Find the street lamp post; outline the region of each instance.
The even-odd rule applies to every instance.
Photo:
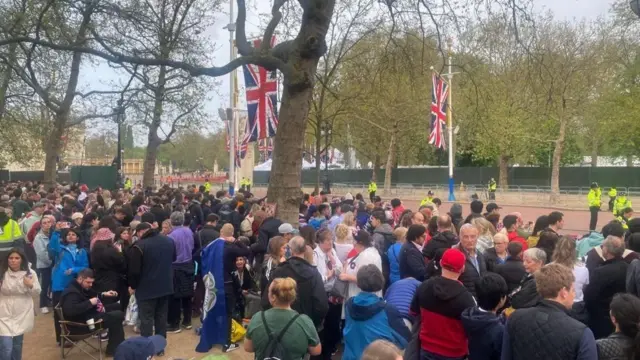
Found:
[[[328,165],[329,158],[328,154],[329,138],[331,134],[331,128],[329,124],[324,124],[322,128],[321,135],[325,136],[325,166],[323,180],[323,189],[328,195],[330,192],[330,183]]]

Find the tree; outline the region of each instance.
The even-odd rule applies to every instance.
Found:
[[[264,31],[262,44],[258,50],[247,41],[245,29],[246,15],[246,5],[244,0],[237,0],[238,10],[236,29],[236,45],[241,56],[222,66],[204,66],[187,57],[182,59],[146,56],[115,43],[111,46],[105,46],[100,26],[92,27],[92,44],[47,40],[27,35],[15,36],[0,41],[0,46],[16,43],[35,44],[57,50],[91,54],[115,64],[136,64],[140,66],[162,66],[180,69],[192,76],[223,76],[239,66],[247,64],[255,64],[271,70],[278,70],[283,74],[284,84],[280,113],[279,126],[285,131],[279,131],[276,136],[274,158],[268,193],[269,200],[276,203],[279,216],[285,221],[295,223],[301,198],[300,183],[304,134],[315,82],[318,62],[325,53],[327,48],[325,39],[334,11],[336,0],[297,0],[302,12],[299,30],[293,39],[285,41],[271,48],[270,40],[282,18],[282,8],[287,0],[274,0],[270,19]],[[395,1],[385,1],[383,8],[389,12],[394,30],[406,11],[417,11],[422,22],[423,8],[415,6],[415,2]],[[437,8],[426,1],[421,0],[420,4],[427,8],[440,36],[440,28],[432,9]],[[518,12],[519,1],[502,0],[498,2],[512,5],[513,13]],[[448,3],[442,6],[443,12],[460,10]],[[129,21],[124,12],[113,12],[121,21]],[[105,4],[110,8],[119,9],[118,2]],[[475,5],[484,4],[479,0],[474,0]]]

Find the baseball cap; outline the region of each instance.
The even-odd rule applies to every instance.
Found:
[[[283,223],[283,224],[279,226],[278,231],[281,234],[298,234],[298,230],[294,228],[293,227],[291,224],[287,223]]]
[[[145,337],[139,336],[130,338],[121,343],[117,348],[114,356],[114,360],[147,360],[164,350],[167,344],[167,342],[165,338],[159,335],[153,335],[155,336]]]
[[[494,203],[490,203],[486,205],[486,211],[490,213],[491,212],[497,209],[503,209],[498,204]]]
[[[465,262],[465,256],[460,250],[456,249],[447,249],[444,253],[440,262],[442,268],[446,269],[453,272],[459,273],[463,270]]]

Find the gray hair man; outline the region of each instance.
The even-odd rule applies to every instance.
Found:
[[[297,284],[296,292],[298,295],[291,308],[301,314],[305,314],[311,318],[317,329],[321,324],[328,310],[329,305],[322,278],[316,267],[309,263],[305,258],[306,245],[305,239],[299,236],[295,236],[289,241],[288,245],[291,250],[292,256],[284,262],[279,265],[273,272],[271,279],[280,278],[291,278],[295,280]],[[264,292],[262,300],[262,306],[264,310],[271,308],[268,292]],[[266,288],[269,288],[269,283]]]
[[[479,232],[477,227],[471,224],[467,223],[460,228],[460,243],[456,246],[466,256],[466,265],[459,278],[459,279],[474,297],[476,296],[475,284],[478,279],[487,272],[485,259],[483,254],[477,252],[476,248]]]

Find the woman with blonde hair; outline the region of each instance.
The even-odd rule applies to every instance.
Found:
[[[395,239],[395,243],[391,246],[389,248],[386,254],[388,258],[390,266],[390,273],[389,278],[390,284],[400,280],[400,266],[399,262],[401,251],[401,247],[406,241],[406,235],[409,228],[403,227],[398,227],[393,231],[393,235]]]
[[[313,322],[307,315],[299,314],[291,308],[291,304],[295,301],[297,284],[291,277],[274,279],[269,288],[268,298],[272,308],[268,310],[256,313],[251,319],[244,342],[245,351],[256,354],[255,359],[262,359],[270,358],[276,355],[267,353],[271,348],[271,338],[275,336],[281,339],[279,344],[290,360],[301,360],[308,354],[316,356],[321,354],[321,346],[319,337]]]
[[[577,261],[577,248],[575,240],[564,236],[559,239],[552,256],[552,262],[558,263],[564,265],[572,270],[575,278],[574,282],[575,292],[574,304],[583,301],[583,289],[589,282],[589,272],[584,263]]]
[[[487,220],[483,217],[477,217],[472,220],[471,223],[473,225],[478,229],[479,233],[476,247],[478,252],[483,253],[488,249],[494,247],[493,237],[496,233],[495,227]]]
[[[277,236],[272,238],[269,242],[266,256],[265,257],[264,264],[260,280],[260,288],[262,293],[264,294],[265,288],[272,276],[273,272],[278,265],[286,260],[285,255],[287,243],[284,237],[280,236]]]
[[[352,242],[356,233],[357,234],[358,229],[355,214],[352,212],[347,212],[343,214],[343,217],[342,224],[344,224],[348,227],[349,231],[349,238]]]
[[[353,248],[353,241],[351,237],[351,233],[347,224],[342,223],[337,225],[335,231],[335,249],[338,257],[341,263],[345,262],[347,258],[349,253]]]
[[[403,355],[401,350],[395,345],[389,341],[380,339],[373,342],[366,347],[362,355],[361,360],[399,360],[403,359]]]

